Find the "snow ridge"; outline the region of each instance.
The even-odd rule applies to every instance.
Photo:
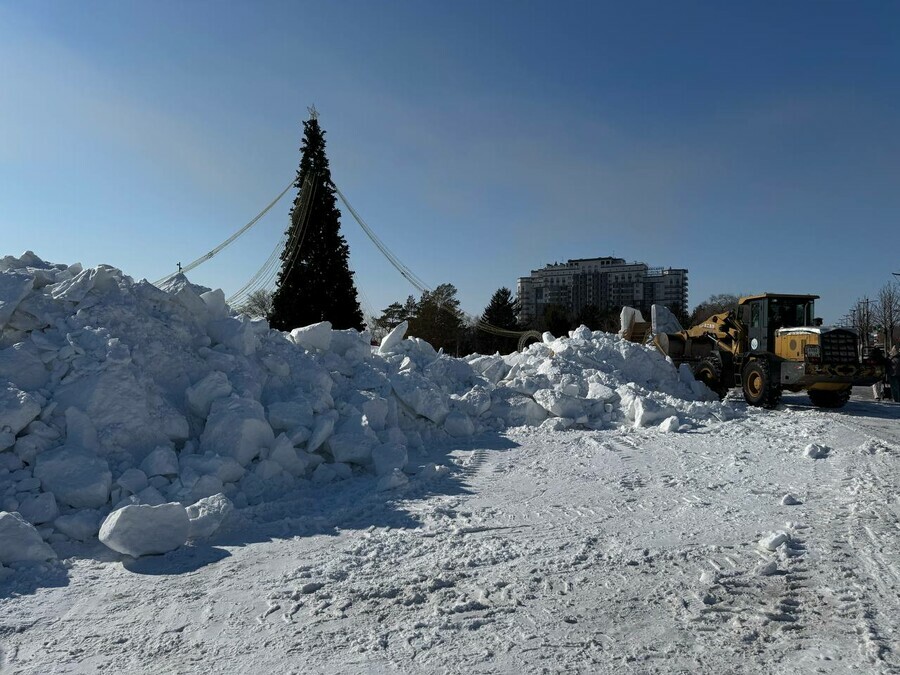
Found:
[[[44,560],[53,556],[52,544],[97,537],[121,552],[136,555],[173,549],[189,538],[209,537],[232,510],[280,499],[308,482],[327,483],[364,471],[379,475],[378,490],[393,490],[405,485],[416,469],[408,453],[434,440],[465,437],[525,425],[562,429],[574,428],[659,427],[660,432],[675,432],[735,415],[685,369],[678,370],[655,350],[582,327],[559,339],[549,334],[520,354],[452,358],[417,338],[404,338],[404,324],[373,349],[368,332],[333,330],[327,322],[284,333],[231,311],[221,291],[198,287],[179,274],[159,289],[145,280],[137,282],[112,266],[53,265],[28,252],[0,259],[0,514],[17,513],[16,520],[5,520],[19,543],[2,562]],[[186,508],[189,524],[166,503]],[[205,501],[212,498],[219,517],[211,518]]]

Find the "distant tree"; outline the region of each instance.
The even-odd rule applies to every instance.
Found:
[[[398,326],[402,322],[410,319],[416,315],[417,307],[417,302],[413,296],[408,296],[404,305],[399,302],[391,303],[388,307],[383,310],[380,317],[373,318],[371,324],[374,330],[386,334]]]
[[[291,225],[287,232],[288,243],[281,257],[282,265],[273,299],[269,322],[275,328],[286,330],[327,320],[337,329],[364,329],[363,317],[349,264],[349,247],[340,232],[340,212],[336,205],[335,192],[325,151],[324,131],[320,127],[314,107],[304,126],[301,161],[295,185],[299,190],[291,212]]]
[[[239,308],[242,313],[254,318],[264,318],[270,315],[272,307],[273,292],[265,289],[259,289],[249,294],[243,305]]]
[[[866,297],[857,301],[856,305],[850,310],[850,316],[851,326],[858,331],[863,348],[868,347],[871,335],[875,326],[875,313],[872,305],[875,304]]]
[[[603,321],[603,317],[601,312],[597,306],[593,304],[587,304],[576,314],[575,323],[579,326],[584,325],[593,331],[602,330]]]
[[[463,315],[463,325],[460,332],[459,343],[456,356],[461,357],[480,351],[477,346],[478,336],[482,334],[476,327],[477,319]]]
[[[428,342],[436,349],[443,348],[447,354],[457,355],[460,349],[464,320],[463,315],[459,308],[459,302],[456,297],[457,289],[450,282],[440,285],[432,291],[424,291],[416,307],[416,315],[409,320],[409,335],[421,338]]]
[[[885,340],[884,345],[887,350],[893,345],[893,336],[900,321],[900,287],[895,283],[889,283],[881,288],[874,306],[874,319],[880,328]]]
[[[566,336],[572,327],[572,322],[565,307],[554,304],[550,304],[545,307],[541,323],[541,331],[548,331],[556,337]]]
[[[736,307],[739,300],[738,296],[731,294],[715,294],[695,307],[688,320],[685,328],[698,324],[712,315],[728,311]]]
[[[489,304],[485,309],[481,317],[481,321],[493,327],[513,331],[518,331],[519,327],[516,315],[518,311],[518,304],[512,294],[511,290],[505,287],[500,287],[492,296]],[[517,349],[517,338],[498,335],[482,329],[477,331],[476,340],[476,345],[478,352],[486,354],[492,354],[498,351],[503,354],[508,354]]]

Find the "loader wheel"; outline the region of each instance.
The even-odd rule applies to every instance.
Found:
[[[842,408],[848,401],[852,390],[849,388],[838,390],[810,390],[806,392],[814,406],[822,408]]]
[[[713,357],[709,357],[701,360],[694,368],[694,375],[697,380],[702,382],[713,391],[717,394],[720,400],[724,399],[728,392],[728,388],[724,382],[722,376],[722,365],[720,359]]]
[[[750,405],[773,409],[778,403],[782,394],[780,383],[776,381],[772,374],[769,362],[761,359],[750,361],[744,368],[742,375],[742,387],[745,399]]]

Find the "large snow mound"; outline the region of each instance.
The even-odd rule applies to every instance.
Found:
[[[32,533],[51,543],[94,537],[102,521],[105,541],[139,541],[113,547],[137,555],[169,547],[173,542],[156,543],[145,510],[129,510],[111,519],[110,514],[126,507],[201,503],[196,514],[220,513],[226,502],[238,509],[278,498],[311,482],[329,482],[359,472],[373,473],[372,490],[401,488],[410,450],[431,442],[528,424],[599,429],[629,425],[674,431],[733,414],[685,369],[678,370],[655,350],[582,327],[565,337],[544,336],[544,341],[512,355],[449,357],[418,338],[404,338],[404,324],[374,348],[367,332],[333,330],[327,322],[285,333],[231,312],[222,293],[195,286],[180,274],[158,288],[107,265],[91,268],[47,263],[29,252],[0,259],[0,509],[42,524],[38,531],[6,520],[22,536],[24,557],[45,555]],[[208,536],[220,519],[192,525],[198,536]],[[169,506],[158,511],[178,515],[177,542],[187,521]],[[162,518],[161,531],[173,524]]]

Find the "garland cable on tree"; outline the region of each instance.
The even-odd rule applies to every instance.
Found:
[[[233,306],[246,299],[251,293],[261,289],[267,289],[278,273],[278,262],[284,250],[288,250],[292,260],[296,259],[308,226],[310,204],[315,194],[315,186],[308,174],[301,187],[300,198],[301,209],[297,213],[298,220],[301,224],[301,228],[291,228],[291,238],[285,233],[265,263],[244,286],[227,299],[228,304]]]
[[[154,282],[156,286],[181,273],[185,273],[193,269],[212,258],[242,235],[257,223],[290,189],[294,184],[296,179],[292,179],[292,181],[258,214],[250,221],[218,246],[213,249],[203,256],[174,272]]]
[[[422,293],[433,290],[394,255],[380,239],[375,234],[349,202],[339,187],[335,185],[334,190],[365,233],[388,260],[408,281]],[[476,328],[488,333],[503,337],[518,338],[526,334],[522,331],[514,331],[497,327],[479,319],[475,323]]]

